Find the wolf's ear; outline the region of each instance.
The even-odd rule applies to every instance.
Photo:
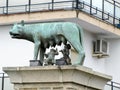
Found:
[[[21,25],[24,26],[24,20],[21,20]]]

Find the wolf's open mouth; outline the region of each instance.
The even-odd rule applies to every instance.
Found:
[[[10,32],[11,37],[14,38],[19,38],[20,36],[20,34],[18,34]]]

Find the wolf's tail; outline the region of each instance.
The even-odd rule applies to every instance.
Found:
[[[83,36],[83,31],[82,26],[81,28],[78,24],[77,27],[79,31],[79,39],[82,46],[83,48],[83,40],[84,34]]]

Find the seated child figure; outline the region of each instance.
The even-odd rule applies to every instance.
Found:
[[[45,53],[46,60],[45,61],[45,65],[55,65],[56,64],[55,55],[59,55],[58,54],[57,48],[56,50],[54,49],[50,49],[50,52],[46,54]]]
[[[64,47],[64,49],[59,52],[62,52],[63,56],[63,58],[65,61],[67,65],[71,65],[71,60],[69,56],[70,52],[69,51],[71,48],[70,44],[66,44]]]

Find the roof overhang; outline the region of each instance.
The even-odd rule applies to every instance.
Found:
[[[8,24],[12,24],[17,22],[21,22],[19,21],[23,20],[27,23],[43,22],[59,21],[66,21],[78,23],[84,30],[87,30],[92,33],[98,36],[105,38],[120,38],[120,29],[117,28],[112,25],[105,22],[94,17],[93,17],[90,15],[83,12],[79,12],[78,16],[77,14],[76,16],[76,11],[72,10],[57,10],[59,11],[47,12],[39,12],[27,14],[26,13],[20,14],[8,15],[4,15],[0,17],[0,22],[1,20],[0,25],[2,26]]]

